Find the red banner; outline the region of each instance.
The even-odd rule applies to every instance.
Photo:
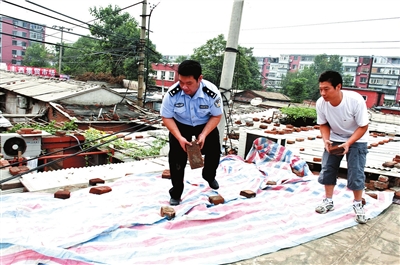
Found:
[[[56,73],[57,73],[56,69],[47,68],[43,68],[26,66],[11,65],[7,65],[7,70],[11,72],[27,74],[28,75],[44,76],[51,77],[55,77]]]

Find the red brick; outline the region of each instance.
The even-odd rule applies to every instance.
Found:
[[[10,174],[14,176],[20,173],[20,169],[17,167],[10,167],[9,170]]]
[[[256,197],[256,196],[255,192],[254,192],[250,190],[242,190],[240,193],[240,195],[245,197],[247,198],[251,198]]]
[[[106,182],[102,179],[98,178],[94,178],[89,180],[89,184],[90,186],[94,186],[98,184],[103,184]]]
[[[310,136],[309,135],[308,140],[315,140],[315,137],[314,136]]]
[[[136,135],[135,137],[136,139],[140,139],[143,138],[143,135]]]
[[[162,206],[160,211],[160,215],[163,217],[167,217],[168,220],[169,218],[169,220],[175,217],[175,211],[172,207],[166,206]]]
[[[96,186],[92,188],[91,188],[89,192],[89,193],[96,194],[102,194],[107,193],[113,190],[110,187],[106,186]]]
[[[342,147],[340,147],[337,145],[333,146],[331,146],[329,150],[329,153],[333,154],[338,155],[342,154],[344,152],[344,148]]]
[[[384,182],[388,182],[389,181],[389,177],[381,175],[378,177],[378,181]]]
[[[55,194],[54,192],[54,198],[65,199],[71,198],[70,197],[70,193],[69,191],[61,190],[59,192],[58,190]]]
[[[298,142],[300,142],[304,141],[304,138],[296,138],[297,143]]]
[[[289,144],[293,144],[296,142],[293,140],[287,140],[286,143]]]
[[[393,168],[396,163],[395,161],[389,161],[385,162],[381,165],[384,167],[386,167]]]
[[[268,180],[266,183],[266,185],[276,185],[276,181]]]
[[[313,160],[315,162],[321,162],[322,160],[322,158],[318,157],[314,157]]]
[[[375,199],[379,198],[378,197],[376,193],[368,192],[366,192],[366,194]]]
[[[169,169],[165,169],[162,173],[162,178],[169,179],[171,178],[170,174],[170,170]]]
[[[375,188],[378,190],[383,190],[388,189],[389,185],[389,183],[387,182],[376,181],[374,184]]]
[[[224,203],[224,198],[222,196],[218,195],[214,196],[209,196],[209,200],[211,204],[212,202],[214,205],[218,205],[219,204]]]
[[[201,152],[200,147],[195,140],[190,143],[193,145],[186,145],[187,152],[188,156],[189,163],[192,170],[193,169],[200,168],[204,166],[204,163]]]
[[[400,199],[400,191],[396,191],[394,195],[394,196],[396,199]]]

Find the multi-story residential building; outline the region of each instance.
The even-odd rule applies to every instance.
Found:
[[[25,50],[32,44],[36,42],[40,43],[45,41],[45,32],[46,28],[45,25],[37,24],[32,23],[4,16],[0,16],[0,31],[2,34],[0,37],[0,61],[7,64],[21,65],[23,58],[25,54]]]
[[[400,57],[365,56],[347,55],[345,56],[339,56],[343,66],[343,76],[351,76],[349,87],[361,89],[372,89],[383,92],[386,104],[400,104]],[[262,83],[263,87],[268,88],[280,89],[283,76],[289,72],[300,71],[312,64],[316,55],[302,54],[297,54],[293,55],[282,55],[279,57],[265,57],[262,72],[263,78]]]

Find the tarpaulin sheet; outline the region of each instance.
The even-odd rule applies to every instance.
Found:
[[[72,192],[69,199],[57,199],[50,193],[27,193],[4,195],[0,197],[0,241],[0,264],[172,264],[176,263],[199,264],[217,264],[233,262],[258,256],[301,244],[356,225],[352,208],[353,193],[346,188],[346,180],[339,178],[334,195],[335,210],[326,214],[315,213],[315,207],[324,199],[324,187],[317,182],[317,176],[311,174],[306,164],[296,158],[284,147],[259,139],[245,160],[237,156],[231,155],[222,158],[217,173],[220,190],[212,190],[201,176],[201,169],[187,170],[185,177],[185,188],[180,206],[175,206],[176,217],[170,220],[160,215],[160,207],[169,205],[168,190],[171,186],[170,180],[161,178],[161,173],[145,173],[127,176],[106,185],[112,188],[111,192],[100,195],[91,194],[87,188]],[[392,203],[393,192],[377,192],[378,200],[364,194],[365,201],[366,218],[374,218]],[[222,204],[214,205],[209,202],[209,196],[220,194],[226,201]],[[240,196],[241,190],[252,190],[257,194],[253,199]],[[277,185],[267,185],[268,180],[276,181]]]

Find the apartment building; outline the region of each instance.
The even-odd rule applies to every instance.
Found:
[[[349,87],[360,89],[371,89],[381,91],[384,95],[385,104],[399,104],[400,100],[400,57],[365,56],[348,55],[344,56],[339,56],[343,66],[343,75],[350,76],[351,83]],[[281,55],[278,57],[265,57],[263,61],[262,74],[264,78],[262,82],[263,87],[268,88],[280,89],[283,76],[289,72],[300,71],[312,64],[316,55],[302,54],[290,55]]]
[[[0,62],[8,64],[21,65],[26,49],[31,45],[36,42],[40,43],[45,41],[45,32],[46,28],[45,25],[31,23],[26,21],[20,20],[5,16],[0,16],[0,32],[3,32],[0,36]]]

